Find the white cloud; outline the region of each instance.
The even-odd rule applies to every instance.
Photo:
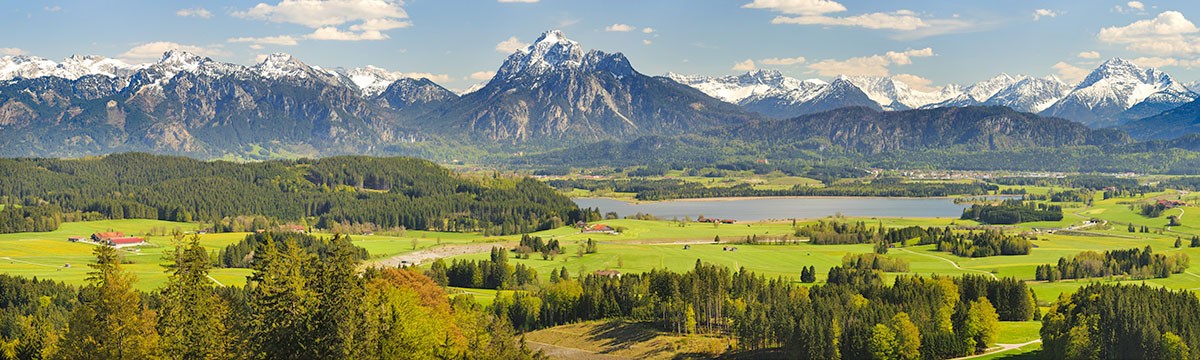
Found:
[[[175,15],[182,17],[195,17],[207,19],[212,17],[212,13],[208,10],[202,7],[197,7],[195,8],[187,8],[176,11]]]
[[[798,57],[786,58],[770,58],[762,59],[761,63],[768,65],[783,66],[801,64],[806,62],[806,58],[802,56],[796,56]]]
[[[846,7],[838,2],[830,0],[753,0],[755,1],[743,5],[742,8],[757,9],[765,9],[786,14],[801,15],[816,15],[846,11]]]
[[[756,69],[756,66],[753,60],[749,59],[736,63],[732,68],[732,70],[739,71],[751,71]]]
[[[0,48],[0,55],[5,55],[12,56],[25,54],[25,51],[19,48]]]
[[[377,0],[281,0],[277,5],[261,3],[247,10],[234,12],[234,16],[247,19],[265,20],[271,22],[297,24],[315,29],[313,33],[305,37],[310,39],[323,40],[358,41],[363,40],[381,40],[389,38],[383,31],[411,26],[407,12],[403,9],[401,1]],[[342,27],[348,25],[348,29]]]
[[[653,42],[651,40],[645,39],[643,40],[642,41],[643,45],[645,45],[647,46],[652,44]]]
[[[1126,5],[1128,8],[1137,10],[1141,11],[1145,9],[1144,5],[1142,2],[1138,1],[1128,1]]]
[[[524,48],[528,47],[531,44],[520,41],[517,37],[513,36],[499,43],[495,47],[496,51],[506,54],[510,54]]]
[[[919,91],[930,92],[938,90],[937,87],[932,85],[932,80],[915,75],[909,74],[898,74],[893,76],[893,78],[907,85],[911,88]]]
[[[642,29],[642,33],[649,34],[653,33],[657,30],[655,29],[650,27],[646,27]]]
[[[42,10],[49,12],[60,12],[62,9],[62,7],[58,5],[55,5],[51,6],[45,6]]]
[[[475,80],[488,80],[495,76],[495,71],[478,71],[470,74],[468,79]]]
[[[1047,17],[1051,18],[1055,17],[1059,15],[1059,13],[1055,11],[1047,9],[1036,9],[1032,16],[1034,21],[1038,21],[1043,17]]]
[[[371,30],[359,32],[347,31],[342,31],[334,26],[317,28],[314,32],[305,36],[306,39],[321,40],[348,41],[379,40],[383,40],[390,37],[377,30]]]
[[[1051,67],[1058,73],[1058,77],[1069,83],[1076,83],[1084,79],[1088,75],[1089,71],[1087,70],[1065,62],[1060,61]]]
[[[222,56],[226,54],[223,50],[216,48],[182,44],[171,42],[160,41],[140,44],[119,55],[118,58],[127,62],[136,63],[156,60],[161,58],[164,53],[170,50],[177,50],[207,57]]]
[[[451,76],[444,74],[435,74],[424,72],[408,72],[406,73],[400,73],[402,76],[410,78],[417,79],[425,78],[438,83],[443,83],[452,80]]]
[[[1200,37],[1196,37],[1200,30],[1180,12],[1174,11],[1166,11],[1161,13],[1154,18],[1136,21],[1126,26],[1102,28],[1098,35],[1098,39],[1104,42],[1116,44],[1124,44],[1128,50],[1163,56],[1183,56],[1200,54]]]
[[[832,17],[820,15],[809,15],[793,17],[783,16],[776,16],[770,23],[777,24],[819,25],[834,26],[863,27],[869,29],[880,29],[903,30],[907,31],[930,27],[929,23],[907,11],[900,11],[892,13],[872,13],[843,17]]]
[[[1148,67],[1157,68],[1169,66],[1191,68],[1200,66],[1200,60],[1192,59],[1193,60],[1184,59],[1157,57],[1141,57],[1128,60],[1142,67]]]
[[[1096,51],[1086,51],[1084,52],[1080,52],[1077,56],[1077,57],[1085,59],[1097,59],[1100,57],[1100,53]]]
[[[284,35],[282,36],[254,37],[245,37],[231,38],[226,41],[230,43],[251,43],[254,45],[270,45],[293,46],[298,44],[297,40],[291,36]]]
[[[851,58],[843,60],[827,59],[808,65],[808,68],[823,76],[847,75],[852,76],[887,76],[890,72],[890,65],[911,65],[913,57],[927,57],[935,55],[930,47],[922,49],[912,49],[901,52],[889,51],[883,54]]]
[[[636,27],[626,24],[616,23],[605,27],[605,31],[610,32],[627,32],[632,31],[636,29]]]
[[[261,63],[265,61],[267,59],[268,55],[266,54],[257,54],[254,59],[254,62],[257,63]]]
[[[536,3],[540,1],[538,0],[498,0],[498,2],[503,3]]]

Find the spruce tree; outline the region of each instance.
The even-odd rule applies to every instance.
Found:
[[[89,284],[82,290],[83,303],[72,313],[68,331],[64,337],[59,356],[68,359],[142,359],[158,357],[159,351],[159,337],[155,327],[157,315],[143,306],[140,293],[132,288],[136,278],[122,268],[117,249],[106,246],[97,246],[94,251],[97,257],[97,263],[88,265],[95,270],[89,273]]]
[[[171,253],[173,262],[168,268],[171,273],[161,294],[162,306],[159,327],[162,338],[163,356],[174,359],[206,359],[227,358],[231,356],[229,346],[231,338],[226,326],[230,313],[229,308],[214,291],[213,283],[208,274],[211,266],[207,251],[200,244],[199,235],[193,235],[184,241],[181,236],[177,236],[175,250]]]

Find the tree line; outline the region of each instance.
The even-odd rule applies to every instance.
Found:
[[[447,358],[481,359],[538,357],[517,338],[506,318],[493,316],[468,296],[448,297],[434,281],[415,271],[394,268],[359,271],[355,248],[346,237],[334,237],[327,249],[329,256],[321,260],[288,237],[280,247],[269,234],[254,253],[253,272],[245,287],[216,287],[207,275],[212,263],[197,237],[179,240],[169,256],[168,281],[159,291],[144,293],[132,289],[136,278],[121,265],[117,248],[96,247],[97,259],[87,285],[82,288],[0,276],[0,284],[15,284],[0,293],[10,301],[2,303],[0,334],[6,348],[20,349],[14,352],[0,352],[0,357],[74,359],[135,359],[158,358],[183,359],[292,359],[309,358],[334,359]]]
[[[249,268],[253,266],[254,254],[266,242],[268,237],[272,238],[275,245],[282,248],[286,244],[293,244],[303,249],[306,253],[316,256],[322,260],[330,256],[329,248],[330,244],[339,241],[341,237],[345,237],[349,242],[349,236],[337,234],[332,238],[319,237],[297,232],[265,232],[249,234],[237,243],[231,244],[220,250],[215,258],[217,266],[227,268]],[[354,246],[352,250],[354,259],[360,261],[370,258],[367,250],[360,247]]]
[[[562,190],[579,189],[592,191],[601,190],[636,193],[635,198],[639,200],[654,201],[693,198],[722,197],[814,196],[902,197],[933,197],[957,195],[984,195],[999,188],[995,186],[979,182],[973,183],[953,183],[880,181],[870,182],[855,181],[833,184],[823,187],[797,185],[787,189],[757,189],[748,184],[709,187],[704,184],[674,179],[650,179],[635,178],[618,180],[564,179],[549,180],[546,184]]]
[[[91,159],[0,159],[0,170],[6,178],[0,185],[0,198],[8,203],[53,204],[67,213],[82,212],[93,218],[143,218],[213,224],[216,231],[225,230],[235,216],[260,215],[278,221],[328,228],[337,223],[372,224],[379,227],[447,231],[481,231],[491,234],[510,234],[536,231],[584,219],[574,203],[551,188],[531,178],[471,177],[456,174],[429,161],[410,158],[380,158],[349,156],[318,159],[280,160],[244,164],[219,161],[203,162],[187,158],[130,153]]]
[[[1178,252],[1170,255],[1159,253],[1154,253],[1150,245],[1142,249],[1111,250],[1100,253],[1093,251],[1085,251],[1077,254],[1071,258],[1061,257],[1056,265],[1044,264],[1037,267],[1035,277],[1038,281],[1055,281],[1063,279],[1078,279],[1094,277],[1127,276],[1137,279],[1160,278],[1167,278],[1172,274],[1183,273],[1190,265],[1190,259],[1186,253]]]
[[[1071,295],[1062,297],[1041,320],[1042,355],[1046,358],[1063,359],[1200,359],[1200,317],[1200,302],[1193,292],[1184,290],[1174,291],[1145,285],[1089,284]]]
[[[869,358],[877,352],[919,354],[916,358],[945,358],[968,355],[982,351],[994,338],[998,321],[1028,321],[1036,314],[1035,297],[1024,283],[1013,279],[995,280],[980,275],[958,278],[900,276],[891,287],[884,285],[877,270],[831,269],[828,284],[804,287],[785,279],[770,279],[744,271],[698,262],[693,270],[684,273],[656,270],[640,274],[625,274],[619,277],[592,274],[575,279],[561,279],[534,292],[517,292],[498,296],[492,310],[499,316],[506,316],[517,329],[529,330],[584,320],[618,318],[652,323],[668,331],[679,333],[729,334],[736,339],[741,351],[766,351],[776,357],[803,358]],[[871,337],[889,338],[885,331],[876,331],[878,324],[905,335],[891,334],[898,346],[887,340],[872,346]],[[909,317],[912,327],[900,320]]]
[[[1063,216],[1061,206],[1057,205],[1047,205],[1043,203],[1025,202],[1020,199],[1003,200],[1000,204],[973,204],[968,208],[964,209],[960,219],[965,220],[974,220],[990,224],[1015,224],[1025,222],[1050,221],[1061,221]]]

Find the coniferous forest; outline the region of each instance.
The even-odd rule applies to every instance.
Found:
[[[533,179],[498,177],[472,178],[456,174],[429,161],[405,158],[336,157],[313,160],[273,161],[240,164],[221,161],[205,162],[187,158],[131,153],[84,159],[0,159],[0,204],[7,205],[0,212],[0,232],[37,231],[53,230],[64,218],[89,220],[138,218],[207,223],[216,231],[229,230],[235,217],[259,215],[276,222],[294,222],[327,229],[337,223],[370,224],[380,227],[448,231],[480,231],[490,234],[513,234],[545,229],[583,219],[575,204],[553,189]]]

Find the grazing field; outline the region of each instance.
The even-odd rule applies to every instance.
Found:
[[[608,355],[612,358],[643,359],[713,358],[722,354],[731,346],[730,339],[697,335],[683,336],[660,331],[644,324],[626,322],[618,320],[609,321],[589,321],[543,329],[525,334],[525,339],[531,348],[540,349],[553,358],[577,358],[591,354]]]

